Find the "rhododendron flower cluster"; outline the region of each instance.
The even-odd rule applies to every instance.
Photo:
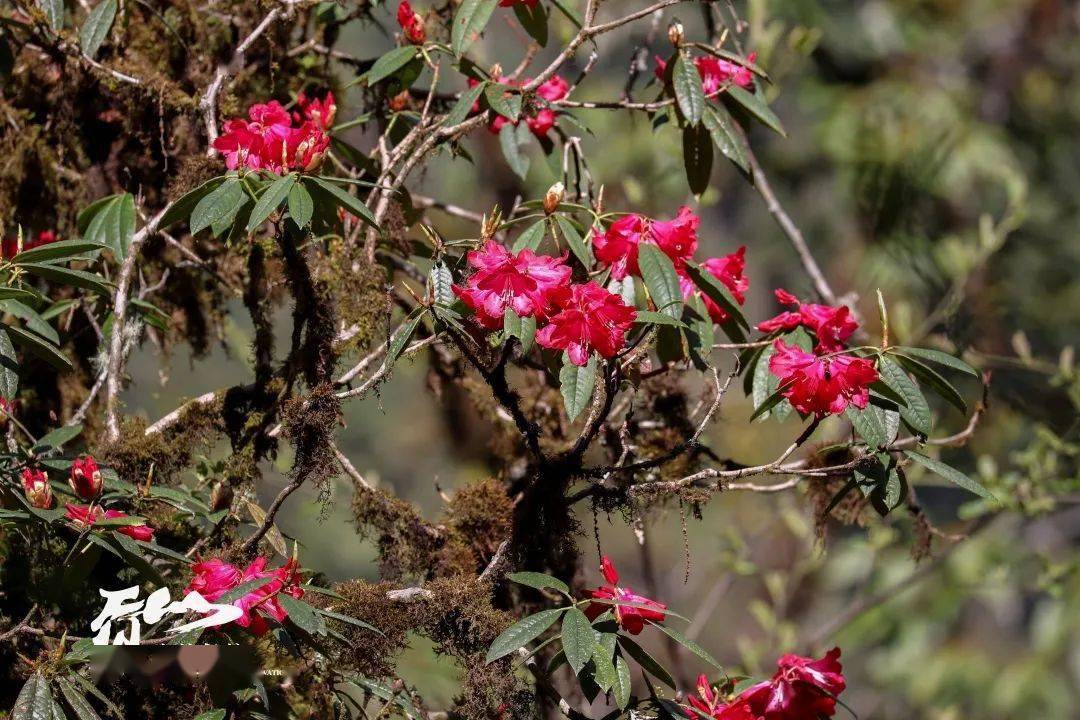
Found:
[[[253,170],[265,170],[279,175],[292,170],[312,171],[321,164],[330,142],[327,132],[332,125],[336,110],[336,104],[332,93],[328,93],[322,100],[309,98],[302,94],[297,98],[298,111],[291,114],[277,101],[253,105],[248,112],[249,120],[233,119],[224,123],[222,135],[214,141],[213,147],[224,155],[228,169],[246,168]]]
[[[612,223],[607,230],[594,232],[594,248],[597,259],[611,267],[613,279],[621,280],[630,275],[641,277],[638,261],[638,251],[640,243],[652,243],[659,247],[672,261],[678,274],[684,299],[689,299],[695,295],[702,298],[714,323],[722,323],[729,319],[728,314],[700,291],[685,272],[685,261],[692,258],[698,247],[697,231],[701,220],[687,205],[679,208],[676,218],[669,221],[659,221],[635,214],[621,217]],[[720,257],[706,259],[701,266],[728,288],[738,303],[743,305],[750,281],[745,275],[745,247],[740,247],[736,252]]]
[[[537,332],[536,342],[543,347],[565,350],[572,364],[583,366],[588,362],[589,355],[594,351],[604,358],[611,358],[625,346],[625,337],[636,316],[636,311],[619,297],[591,281],[586,283],[557,288],[550,296],[556,310],[550,316],[548,324]]]
[[[878,380],[878,373],[870,361],[842,352],[846,341],[859,327],[848,308],[801,302],[797,297],[783,289],[776,289],[774,293],[781,304],[795,306],[795,311],[786,311],[757,325],[758,330],[765,332],[790,331],[802,327],[815,334],[816,343],[813,354],[777,338],[774,344],[774,352],[769,361],[769,370],[780,379],[781,394],[801,413],[819,416],[843,413],[849,405],[864,410],[869,400],[869,385]]]
[[[86,500],[94,500],[101,492],[103,482],[101,472],[94,458],[89,456],[83,456],[77,458],[73,461],[69,471],[69,485],[77,497]]]
[[[402,29],[404,37],[412,44],[421,45],[426,41],[426,32],[423,19],[421,15],[413,10],[408,0],[402,0],[397,9],[397,20]]]
[[[281,593],[296,598],[303,598],[304,592],[300,585],[300,578],[296,561],[290,560],[279,568],[266,570],[267,558],[258,557],[242,570],[218,558],[198,562],[192,566],[193,576],[185,592],[197,591],[208,601],[215,602],[226,593],[243,584],[258,579],[267,579],[265,583],[231,602],[244,612],[235,622],[258,636],[264,635],[269,629],[267,617],[281,623],[289,616],[277,598]]]
[[[47,477],[44,472],[39,469],[24,468],[21,473],[21,479],[25,495],[31,506],[41,509],[51,508],[53,501],[53,494]]]
[[[878,373],[870,361],[847,354],[832,354],[818,355],[809,353],[794,345],[790,346],[778,338],[774,344],[775,352],[769,360],[769,370],[781,380],[781,393],[799,413],[820,415],[844,413],[849,404],[863,410],[867,406],[869,399],[869,385],[878,380]]]
[[[694,63],[701,78],[704,93],[711,96],[721,91],[729,84],[733,84],[748,90],[753,88],[754,84],[753,73],[749,68],[743,65],[710,55],[695,57]],[[655,72],[658,78],[662,79],[666,70],[667,62],[659,57],[655,57],[656,68]],[[754,63],[757,55],[753,52],[747,55],[747,63]]]
[[[557,115],[550,107],[541,107],[530,111],[523,112],[523,118],[532,133],[537,137],[542,139],[546,137],[555,124]],[[570,89],[569,83],[560,76],[554,75],[536,88],[536,97],[547,102],[554,102],[565,98]],[[488,125],[489,131],[497,134],[507,123],[518,124],[501,115],[495,115]],[[500,76],[496,80],[501,84],[511,86],[527,85],[528,81],[516,82],[504,76]],[[478,81],[470,78],[469,83],[470,87],[477,85]],[[474,112],[479,111],[479,101],[473,107]]]
[[[836,307],[825,305],[801,302],[797,297],[785,290],[779,288],[774,291],[777,300],[783,305],[796,306],[796,311],[786,311],[757,325],[758,330],[769,333],[779,330],[790,331],[802,326],[813,332],[818,340],[816,348],[819,352],[833,352],[843,348],[844,344],[859,327],[847,306]]]
[[[65,507],[66,517],[79,527],[88,528],[103,519],[120,519],[130,517],[129,515],[120,511],[111,509],[107,510],[93,504],[86,506],[69,503]],[[140,541],[151,541],[155,529],[144,523],[116,526],[114,530]]]
[[[57,241],[58,237],[54,231],[48,230],[43,230],[35,235],[24,238],[22,250],[27,250],[52,243]],[[4,259],[10,259],[16,255],[19,251],[17,237],[7,237],[2,240],[2,255]]]
[[[468,264],[476,270],[462,287],[455,285],[453,289],[466,305],[475,310],[477,321],[486,328],[493,329],[502,327],[505,309],[509,306],[518,316],[543,318],[551,303],[551,295],[558,288],[569,282],[571,270],[565,263],[565,257],[559,258],[536,254],[527,248],[513,255],[504,246],[489,240],[480,250],[468,252]]]
[[[630,589],[619,585],[619,575],[610,558],[606,555],[601,558],[601,571],[608,584],[589,591],[592,598],[614,601],[613,603],[590,603],[585,610],[586,616],[592,621],[609,609],[613,610],[617,622],[624,630],[635,635],[640,633],[646,622],[659,623],[665,621],[667,605],[637,594]]]
[[[697,696],[688,697],[689,705],[699,713],[715,720],[818,720],[835,715],[836,698],[846,687],[839,658],[841,650],[833,647],[824,657],[817,659],[791,654],[784,655],[778,661],[778,670],[770,680],[753,685],[734,698],[725,702],[708,682],[706,676],[700,675],[697,682]]]

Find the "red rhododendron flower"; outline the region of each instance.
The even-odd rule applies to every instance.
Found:
[[[155,530],[144,522],[136,525],[128,525],[116,527],[117,531],[134,539],[144,541],[151,541]],[[116,510],[104,510],[104,519],[125,518],[130,516],[128,514]]]
[[[95,460],[90,456],[84,456],[74,459],[69,472],[69,485],[77,497],[86,500],[92,500],[98,497],[102,488],[102,476]]]
[[[289,616],[276,597],[282,592],[298,599],[305,593],[300,586],[300,578],[295,560],[290,560],[282,567],[272,570],[266,571],[267,558],[260,557],[253,561],[242,573],[241,583],[261,578],[274,578],[265,584],[246,594],[233,604],[242,609],[243,613],[236,621],[238,625],[249,628],[252,633],[258,636],[263,635],[270,629],[265,619],[269,616],[281,624]]]
[[[843,413],[849,404],[861,409],[866,408],[869,398],[869,385],[878,380],[878,373],[870,361],[847,354],[819,355],[809,353],[794,345],[788,347],[781,338],[774,342],[775,352],[769,360],[769,370],[779,378],[783,395],[799,413],[822,415]]]
[[[639,215],[620,216],[606,231],[595,231],[594,236],[594,249],[597,259],[612,267],[612,278],[622,280],[628,275],[640,275],[638,264],[638,245],[642,242],[650,242],[660,247],[672,260],[677,270],[681,268],[683,260],[691,257],[697,248],[697,231],[701,221],[689,207],[683,206],[679,210],[675,218],[669,221],[652,220]]]
[[[514,255],[497,242],[488,241],[482,248],[468,253],[468,264],[477,270],[469,277],[464,286],[453,285],[454,292],[475,312],[479,323],[490,330],[502,327],[505,309],[510,306],[519,317],[543,316],[550,303],[550,295],[555,289],[568,283],[572,270],[563,263],[565,259],[536,254],[527,247]]]
[[[702,81],[704,93],[708,96],[715,95],[729,84],[737,85],[745,89],[753,89],[754,82],[752,70],[740,64],[719,58],[711,55],[695,57],[694,62]],[[655,57],[655,75],[662,80],[666,70],[666,61],[659,57]],[[747,55],[748,63],[754,63],[757,56],[755,51]]]
[[[771,680],[754,685],[743,692],[741,698],[750,704],[755,716],[764,720],[818,720],[822,717],[832,717],[835,713],[836,698],[846,687],[839,658],[841,652],[839,648],[834,648],[819,660],[792,654],[785,655],[778,660],[778,670]]]
[[[242,570],[217,558],[197,563],[192,567],[193,576],[185,592],[197,591],[208,601],[213,602],[229,591],[244,583],[261,578],[270,578],[268,582],[231,603],[244,612],[235,622],[248,629],[254,634],[260,636],[269,630],[266,616],[282,622],[287,618],[287,613],[276,598],[281,592],[296,598],[302,597],[304,593],[300,585],[300,578],[295,560],[291,560],[281,567],[266,571],[267,558],[259,557]]]
[[[552,102],[562,100],[569,93],[570,87],[568,82],[560,76],[554,75],[536,88],[536,94],[537,96],[547,101]]]
[[[408,0],[402,0],[399,5],[397,11],[397,20],[403,31],[405,37],[411,44],[421,45],[426,41],[426,32],[422,16],[418,13],[414,12]]]
[[[240,584],[242,572],[234,566],[218,558],[214,558],[198,562],[192,566],[193,576],[185,592],[197,591],[208,601],[213,602],[230,590]]]
[[[23,468],[21,475],[21,479],[25,495],[31,506],[41,509],[47,509],[51,507],[53,502],[53,494],[47,477],[44,472],[39,469]]]
[[[749,287],[749,279],[744,276],[745,264],[745,246],[741,246],[736,252],[721,257],[706,259],[701,266],[730,290],[733,297],[741,306],[745,301],[745,293]],[[701,297],[713,322],[722,323],[727,321],[730,315],[705,294],[700,292],[697,287],[689,277],[681,273],[679,277],[680,285],[684,299],[688,299],[696,294]]]
[[[628,588],[619,586],[619,576],[610,558],[606,555],[601,558],[601,569],[607,584],[589,592],[592,597],[607,600],[614,600],[615,604],[605,603],[590,603],[584,611],[589,620],[594,620],[609,609],[613,609],[617,623],[628,632],[635,635],[642,631],[645,621],[657,623],[664,622],[667,605],[636,594]],[[620,604],[620,600],[631,605]]]
[[[298,100],[300,111],[292,116],[276,101],[253,105],[248,112],[249,120],[233,119],[224,123],[222,135],[214,141],[213,147],[225,156],[227,168],[234,169],[242,167],[254,170],[265,170],[278,174],[293,170],[312,171],[320,165],[331,140],[326,132],[332,124],[336,111],[336,104],[331,92],[321,100],[311,99],[302,94]]]
[[[858,328],[858,324],[853,318],[847,306],[836,307],[825,305],[801,302],[797,297],[785,290],[777,288],[774,292],[777,299],[783,305],[797,306],[797,311],[786,311],[757,325],[757,329],[763,332],[772,332],[778,330],[790,331],[801,325],[814,332],[818,340],[816,348],[819,352],[833,352],[843,348],[846,341]]]
[[[687,698],[690,706],[702,714],[715,720],[756,720],[756,716],[752,712],[748,703],[743,698],[737,698],[730,703],[725,703],[718,693],[713,688],[704,674],[699,674],[697,681],[697,696],[691,695]]]
[[[98,506],[93,505],[85,506],[72,503],[68,503],[65,507],[65,513],[67,518],[77,525],[87,528],[91,526],[96,520],[103,516],[103,510]]]
[[[537,331],[536,342],[543,347],[565,350],[573,364],[583,366],[587,364],[590,353],[594,350],[607,359],[612,357],[624,347],[626,333],[630,328],[636,316],[636,310],[617,296],[591,281],[584,284],[557,287],[549,296],[556,309],[549,316],[549,324]]]
[[[638,246],[643,239],[647,229],[648,220],[641,215],[626,215],[615,220],[606,231],[595,231],[593,240],[595,256],[598,260],[611,267],[613,280],[623,280],[628,274],[635,275],[641,274],[637,264]]]
[[[5,426],[9,418],[14,414],[15,408],[15,403],[5,398],[0,397],[0,427]]]
[[[653,220],[648,228],[650,237],[674,262],[677,270],[681,265],[681,260],[692,257],[697,248],[697,231],[700,224],[700,219],[688,206],[681,206],[674,220],[666,221]]]

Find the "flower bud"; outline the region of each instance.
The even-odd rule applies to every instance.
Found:
[[[557,209],[564,197],[565,193],[565,189],[562,182],[557,182],[549,188],[544,197],[543,202],[543,208],[546,215],[552,215]]]
[[[92,500],[98,497],[102,489],[102,477],[96,461],[91,456],[82,456],[74,460],[70,470],[69,484],[75,494],[80,498],[86,500]]]
[[[395,112],[400,112],[406,109],[411,98],[410,92],[407,89],[392,97],[388,101],[388,105],[391,110]]]
[[[219,482],[213,488],[211,494],[211,510],[215,512],[229,507],[232,501],[234,493],[232,487],[223,482]]]
[[[52,491],[45,473],[38,469],[24,468],[21,475],[22,483],[26,497],[31,506],[41,509],[51,508],[53,501]]]
[[[669,40],[674,47],[677,48],[681,47],[684,39],[684,27],[680,22],[674,21],[669,25],[668,32],[668,36]]]

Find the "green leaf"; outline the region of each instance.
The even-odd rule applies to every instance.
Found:
[[[303,181],[314,184],[331,195],[337,203],[369,225],[377,229],[378,225],[372,212],[363,202],[330,182],[317,178],[306,176]]]
[[[673,628],[660,624],[652,623],[653,626],[659,629],[678,643],[706,662],[719,670],[723,671],[723,666],[703,648],[695,642]]]
[[[377,628],[365,622],[353,617],[343,614],[319,608],[315,610],[325,617],[329,618],[375,632],[385,637],[385,634]]]
[[[117,9],[117,0],[102,0],[89,14],[81,29],[79,35],[81,48],[84,54],[91,58],[95,57],[96,53],[107,36],[115,17]]]
[[[454,16],[451,37],[451,46],[454,53],[458,56],[464,54],[485,28],[499,0],[463,0]]]
[[[49,264],[29,263],[24,263],[19,266],[33,274],[51,281],[63,284],[86,289],[101,295],[111,295],[111,289],[100,276],[89,272]]]
[[[583,265],[587,269],[591,268],[594,263],[594,257],[590,246],[582,237],[577,229],[569,219],[561,214],[556,214],[555,219],[560,231],[574,255]]]
[[[74,257],[83,253],[105,249],[110,247],[102,243],[88,240],[64,240],[29,249],[15,255],[10,261],[15,264],[20,264],[26,262],[47,262]]]
[[[923,385],[931,388],[941,397],[958,409],[962,413],[967,414],[967,404],[959,393],[945,378],[925,364],[904,355],[895,355],[898,362],[906,369],[918,378]]]
[[[159,227],[163,229],[188,217],[199,201],[226,181],[227,176],[218,176],[203,183],[186,193],[168,207],[159,222]],[[80,213],[80,223],[82,216]]]
[[[740,305],[727,287],[710,272],[691,260],[686,260],[684,267],[688,275],[695,285],[701,291],[721,308],[741,326],[746,329],[750,328]]]
[[[136,217],[134,199],[130,192],[112,196],[105,201],[93,204],[85,213],[97,208],[88,223],[84,235],[85,239],[109,246],[117,260],[122,260],[128,253],[135,230]]]
[[[708,188],[712,172],[713,162],[713,146],[710,134],[706,126],[699,124],[685,127],[682,132],[684,168],[689,188],[695,195],[700,196]]]
[[[513,89],[508,86],[495,83],[488,83],[484,92],[487,103],[493,111],[515,123],[520,119],[522,99],[520,94],[509,92]]]
[[[567,612],[562,622],[561,636],[562,644],[568,662],[575,674],[579,673],[591,657],[595,636],[591,623],[582,611],[576,607],[571,607]]]
[[[942,462],[912,450],[905,450],[904,454],[910,459],[936,474],[964,489],[987,499],[997,501],[996,497],[980,483],[958,470]]]
[[[100,720],[100,717],[83,694],[76,688],[65,677],[59,677],[56,681],[64,697],[68,704],[80,720]]]
[[[421,320],[424,313],[421,311],[411,318],[406,320],[397,330],[390,339],[386,360],[386,364],[387,368],[391,368],[404,350],[409,340],[415,331]]]
[[[949,354],[936,350],[914,347],[897,346],[889,348],[888,352],[925,360],[946,366],[965,373],[977,378],[979,377],[978,371],[964,361]]]
[[[278,593],[277,598],[283,609],[287,612],[289,620],[298,627],[312,635],[326,635],[327,629],[324,621],[311,605],[301,600],[284,593]]]
[[[885,422],[884,412],[872,404],[868,404],[866,408],[860,409],[850,404],[845,411],[845,415],[851,422],[859,436],[863,438],[871,449],[889,446],[890,442],[890,434]]]
[[[902,397],[907,407],[900,403],[899,412],[902,418],[916,431],[926,437],[932,432],[932,416],[927,402],[919,388],[896,362],[887,356],[882,355],[878,363],[878,370],[882,380],[888,387]]]
[[[35,334],[10,325],[7,330],[13,340],[38,357],[44,360],[57,369],[66,371],[72,369],[72,365],[69,359],[62,353],[58,347]]]
[[[300,183],[296,183],[289,189],[288,200],[288,207],[289,213],[298,228],[305,228],[311,220],[314,208],[313,204],[313,200],[307,189]]]
[[[515,583],[538,589],[553,588],[565,594],[570,594],[569,586],[564,582],[552,576],[543,573],[535,572],[516,572],[505,576],[510,580]]]
[[[684,322],[669,315],[657,312],[637,310],[634,322],[644,324],[655,324],[666,325],[681,328],[686,328],[687,326]]]
[[[760,94],[750,92],[736,85],[730,85],[727,90],[726,95],[731,98],[771,129],[786,137],[786,133],[779,119]]]
[[[644,283],[657,310],[674,318],[680,318],[682,314],[683,302],[681,290],[674,266],[670,258],[656,245],[643,243],[638,246],[638,263]]]
[[[217,222],[227,217],[245,198],[244,188],[239,179],[231,177],[200,199],[195,206],[191,214],[189,222],[190,233],[194,235]]]
[[[75,425],[62,426],[51,431],[37,441],[32,448],[32,452],[39,454],[56,449],[60,449],[64,445],[79,436],[84,428],[81,424],[73,424]]]
[[[0,326],[0,397],[11,400],[17,395],[19,380],[18,363],[16,353],[6,330]]]
[[[52,713],[52,705],[53,701],[49,681],[41,675],[34,673],[24,684],[11,711],[10,720],[53,720]]]
[[[786,387],[781,387],[768,396],[756,408],[748,420],[751,422],[758,418],[763,416],[786,399],[782,394],[786,389]]]
[[[438,260],[433,265],[428,277],[428,286],[431,297],[438,305],[451,306],[455,302],[456,296],[453,290],[453,277],[450,270],[442,260]]]
[[[420,52],[420,48],[414,45],[408,45],[393,49],[378,58],[368,72],[368,85],[371,86],[395,73],[410,62]]]
[[[36,3],[43,12],[51,30],[55,33],[59,31],[63,26],[65,10],[64,0],[36,0]]]
[[[680,51],[677,55],[672,73],[672,82],[679,108],[686,119],[688,124],[692,126],[700,124],[705,107],[705,96],[700,75],[692,59],[686,51]]]
[[[629,665],[621,655],[615,657],[616,681],[613,690],[616,702],[620,709],[624,710],[629,703],[631,691],[631,679]]]
[[[736,165],[745,173],[749,173],[750,169],[746,153],[745,142],[736,122],[729,112],[721,105],[709,105],[705,110],[702,117],[702,121],[709,132],[713,142],[725,157]]]
[[[249,233],[262,224],[281,204],[288,196],[297,178],[294,172],[274,180],[263,192],[259,197],[252,210],[246,226],[246,231]]]
[[[610,650],[599,644],[594,644],[591,658],[594,670],[594,680],[602,692],[608,692],[618,681],[616,668],[615,668]],[[613,634],[610,637],[614,638]]]
[[[509,167],[523,180],[527,177],[530,162],[529,158],[522,153],[518,140],[515,126],[507,122],[499,131],[499,140],[501,149]]]
[[[550,627],[567,608],[554,608],[537,613],[524,618],[503,631],[492,643],[486,655],[485,662],[489,663],[512,653],[523,647],[538,637]]]
[[[542,47],[546,47],[548,40],[548,12],[542,3],[538,3],[531,7],[522,2],[514,3],[514,12],[522,26],[530,36]]]
[[[224,594],[215,602],[221,604],[231,604],[248,594],[257,590],[275,579],[271,576],[259,577],[242,583]]]
[[[888,453],[878,453],[871,465],[858,465],[853,471],[853,479],[865,496],[869,497],[874,508],[883,517],[905,501],[907,493],[906,480],[901,469],[897,467],[895,459]]]
[[[596,354],[591,354],[586,365],[579,367],[571,362],[568,354],[564,352],[559,376],[560,382],[560,391],[562,395],[568,418],[572,423],[588,405],[592,397],[596,381],[597,367]]]
[[[485,89],[488,83],[485,80],[463,92],[458,100],[443,121],[443,125],[447,127],[451,127],[459,124],[465,120],[472,111],[472,109]]]
[[[514,337],[519,338],[524,352],[528,352],[533,344],[537,327],[536,318],[532,316],[523,318],[518,316],[509,305],[504,312],[504,334],[507,338]]]
[[[547,225],[546,219],[540,219],[535,222],[520,234],[512,247],[512,252],[517,253],[524,249],[529,249],[535,252],[539,247],[545,236]]]
[[[619,644],[638,664],[642,669],[674,690],[676,685],[674,680],[668,671],[643,648],[628,636],[619,635],[618,640]]]

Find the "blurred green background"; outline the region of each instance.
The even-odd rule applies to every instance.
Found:
[[[934,538],[933,554],[917,563],[911,556],[915,530],[905,513],[816,534],[814,509],[804,493],[720,493],[684,531],[678,506],[656,508],[643,518],[644,546],[624,517],[599,517],[601,548],[617,560],[624,582],[692,619],[689,634],[733,669],[763,676],[782,651],[817,652],[839,643],[850,690],[844,697],[861,718],[1080,718],[1080,605],[1077,411],[1080,395],[1071,346],[1080,334],[1080,5],[1062,0],[755,0],[735,5],[747,25],[741,39],[775,81],[768,91],[789,137],[754,128],[750,139],[783,204],[802,229],[837,293],[854,295],[871,334],[878,332],[873,295],[879,287],[888,301],[896,340],[954,351],[993,375],[990,410],[968,447],[945,450],[944,459],[977,476],[1006,503],[991,508],[911,472],[928,515],[947,534],[978,530],[968,541]],[[700,210],[702,257],[748,246],[748,317],[762,319],[775,311],[771,290],[779,285],[808,298],[812,289],[762,200],[732,166],[718,162],[711,187],[699,201],[687,193],[677,132],[623,112],[574,111],[591,133],[564,119],[559,127],[582,138],[593,178],[605,186],[605,207],[668,217],[684,202]],[[432,399],[422,358],[400,366],[378,396],[347,405],[340,446],[368,479],[413,502],[435,519],[442,504],[438,491],[486,474],[485,429]],[[155,419],[187,397],[246,378],[250,327],[239,306],[218,351],[195,363],[181,351],[164,360],[147,345],[133,361],[128,407]],[[475,163],[443,154],[418,181],[418,192],[479,211],[542,193],[557,177],[536,143],[526,183],[507,169],[495,137],[481,131],[464,143]],[[279,524],[302,544],[301,561],[333,578],[376,578],[375,549],[355,535],[348,509],[351,486],[341,479],[328,507],[308,488],[291,499]],[[733,390],[706,438],[717,455],[751,463],[773,458],[798,433],[796,423],[746,425],[750,404]],[[601,60],[575,92],[574,99],[615,99],[622,90],[632,53],[649,28],[648,21],[600,42]],[[456,670],[417,639],[401,665],[403,677],[438,708],[454,693]],[[487,62],[516,66],[524,44],[511,13],[496,15],[480,54]],[[701,8],[687,3],[667,11],[651,50],[669,53],[663,29],[671,17],[684,21],[691,39],[704,39]],[[358,27],[337,48],[371,58],[392,46],[379,28]],[[599,581],[591,513],[583,507],[581,547],[591,585]],[[264,504],[277,492],[292,459],[283,453],[259,490]],[[703,668],[648,638],[687,683]],[[966,420],[948,406],[938,406],[938,433],[959,431]],[[462,221],[433,214],[432,219],[448,237],[476,236]],[[647,3],[604,2],[602,20]],[[649,69],[634,92],[639,99],[653,99]],[[979,398],[976,383],[959,383],[970,403]],[[358,132],[351,140],[367,149],[371,138]]]

